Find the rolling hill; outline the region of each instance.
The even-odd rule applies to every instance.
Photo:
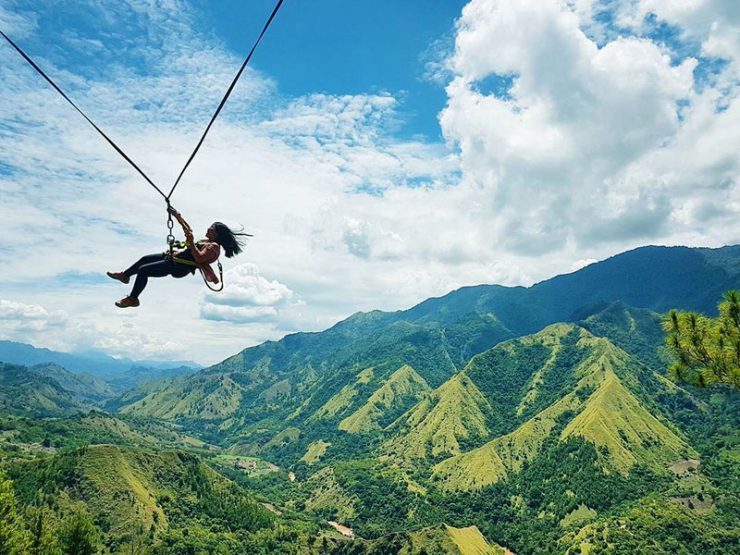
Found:
[[[70,512],[81,506],[89,513],[108,539],[109,545],[116,547],[129,540],[133,532],[154,538],[171,528],[178,528],[186,525],[199,526],[187,516],[198,514],[213,518],[231,520],[231,527],[252,530],[270,526],[272,521],[270,513],[247,495],[243,489],[214,471],[195,456],[181,451],[165,451],[110,445],[96,445],[9,466],[9,473],[15,483],[15,488],[22,503],[31,504],[43,498],[47,504],[53,500],[60,513]]]
[[[4,363],[0,363],[0,408],[3,412],[36,416],[58,416],[72,414],[80,410],[88,410],[114,393],[109,386],[95,377],[83,374],[75,374],[55,365],[41,365],[28,367]]]
[[[628,306],[641,325],[653,318],[651,314],[675,307],[713,312],[721,291],[740,286],[740,245],[718,249],[694,249],[682,247],[643,247],[526,288],[491,285],[465,287],[439,298],[429,299],[406,311],[358,313],[322,332],[295,334],[248,349],[194,375],[151,384],[122,396],[109,407],[130,413],[174,420],[238,441],[266,442],[286,424],[301,431],[303,438],[293,454],[303,454],[309,443],[321,438],[320,428],[338,429],[341,422],[365,406],[390,375],[407,364],[432,388],[437,388],[462,369],[471,358],[505,340],[532,334],[556,322],[580,322],[586,330],[592,325],[604,325],[614,332],[614,343],[656,357],[649,336],[641,347],[631,341],[644,334],[614,327],[628,322],[605,324],[606,314],[589,324],[588,317],[611,306],[611,316],[617,318],[613,302]],[[520,400],[517,418],[543,409],[548,399],[554,400],[556,378],[541,385],[526,371],[529,362],[522,359],[519,372],[504,384],[516,390],[532,378],[530,397]],[[502,391],[498,398],[490,391],[483,391],[492,405],[485,425],[493,435],[502,432],[512,417],[510,407],[500,414],[501,401],[508,393]],[[374,376],[365,384],[358,383],[358,374],[371,367]],[[526,356],[542,356],[547,346],[541,345]],[[321,413],[331,406],[334,413]]]

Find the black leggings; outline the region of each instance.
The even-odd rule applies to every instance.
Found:
[[[130,277],[136,274],[136,279],[129,297],[138,298],[141,293],[147,285],[149,277],[162,277],[170,275],[176,278],[181,278],[193,272],[194,268],[190,266],[173,262],[165,253],[148,255],[143,257],[129,268],[122,273]]]

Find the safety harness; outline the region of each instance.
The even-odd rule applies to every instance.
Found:
[[[219,273],[218,284],[220,285],[216,288],[212,287],[205,274],[201,266],[196,263],[195,261],[181,258],[174,256],[173,251],[176,248],[186,248],[188,244],[177,241],[173,241],[170,245],[170,252],[164,254],[167,256],[175,263],[193,267],[198,269],[205,284],[208,289],[215,292],[219,292],[223,290],[224,285],[222,264],[218,258],[216,261]],[[196,241],[195,245],[201,245],[206,243],[206,241]]]
[[[173,260],[178,263],[198,266],[190,261],[175,258],[173,254],[175,241],[170,200],[181,179],[203,143],[207,135],[249,62],[256,49],[279,10],[284,0],[278,0],[270,16],[220,102],[198,142],[168,193],[164,193],[134,161],[99,127],[76,105],[50,77],[14,42],[0,29],[0,34],[25,60],[44,79],[114,148],[145,180],[152,187],[162,196],[166,204],[168,215],[167,224],[168,232],[166,240],[169,246],[169,253]],[[203,275],[206,284],[212,291],[221,291],[223,287],[223,279],[220,280],[221,288],[213,289]],[[222,276],[222,263],[218,262],[219,271]]]

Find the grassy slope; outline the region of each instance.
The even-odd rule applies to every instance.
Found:
[[[312,491],[305,504],[307,510],[318,512],[326,512],[328,516],[335,517],[340,523],[350,521],[356,514],[356,505],[359,500],[352,494],[345,491],[336,480],[333,467],[325,467],[309,478],[308,484]]]
[[[310,420],[324,420],[333,418],[341,411],[349,407],[358,393],[353,384],[344,386],[325,403],[311,416]]]
[[[198,374],[190,379],[180,378],[159,383],[143,397],[122,408],[121,413],[164,419],[173,419],[177,417],[196,418],[207,420],[218,420],[227,418],[236,412],[242,400],[243,388],[227,374],[210,375],[206,374]]]
[[[404,365],[393,373],[383,384],[380,388],[376,390],[362,407],[340,422],[339,429],[352,433],[360,433],[382,429],[389,419],[389,416],[412,405],[431,389],[427,382],[408,365]]]
[[[306,462],[309,466],[319,461],[326,451],[331,444],[323,441],[324,440],[318,440],[310,444],[306,453],[300,460]]]
[[[692,454],[686,443],[644,408],[635,396],[626,388],[613,371],[608,370],[600,387],[589,399],[583,411],[570,422],[562,433],[563,438],[573,435],[578,435],[600,447],[605,447],[609,451],[608,460],[619,471],[625,473],[637,462],[646,463],[650,466],[660,468]]]
[[[176,452],[157,452],[133,448],[124,448],[111,445],[95,445],[71,452],[22,464],[15,468],[17,486],[31,495],[36,489],[55,494],[63,494],[72,500],[84,502],[92,514],[107,528],[122,529],[133,523],[141,523],[148,529],[153,523],[158,528],[165,528],[168,520],[158,502],[158,497],[166,493],[174,496],[177,478],[185,474],[189,465],[200,465],[195,458],[189,456],[184,459]]]
[[[449,380],[422,400],[390,427],[398,430],[397,434],[385,444],[386,452],[410,459],[432,457],[444,454],[458,454],[461,449],[461,442],[480,437],[484,438],[489,434],[485,414],[492,408],[470,378],[463,374],[458,374]]]
[[[400,549],[399,554],[444,553],[459,555],[503,555],[506,550],[496,545],[488,542],[476,526],[472,526],[464,528],[457,528],[444,524],[415,531],[408,534],[408,541]],[[382,539],[377,543],[383,543]]]
[[[612,553],[649,553],[653,555],[693,555],[699,553],[736,553],[740,542],[740,532],[737,527],[722,521],[716,514],[702,515],[657,495],[651,495],[618,514],[609,516],[563,536],[559,549],[567,555],[598,555]]]
[[[28,367],[0,362],[0,382],[3,386],[0,392],[0,408],[3,412],[39,416],[61,416],[73,414],[79,410],[89,409],[112,394],[112,390],[103,382],[91,376],[75,374],[55,365],[41,365]]]
[[[624,384],[617,375],[630,361],[630,357],[607,340],[584,334],[579,341],[580,346],[591,348],[591,354],[572,371],[580,378],[573,390],[508,434],[494,439],[481,447],[445,460],[434,467],[433,476],[448,490],[466,490],[477,489],[496,482],[511,472],[517,472],[525,461],[531,461],[564,415],[569,421],[560,435],[561,439],[577,435],[603,449],[605,465],[624,473],[638,461],[659,470],[664,470],[669,463],[694,453],[683,440],[642,406],[638,399]]]
[[[9,470],[15,482],[15,488],[24,504],[33,504],[41,492],[47,503],[51,500],[63,511],[69,511],[73,506],[82,502],[106,537],[117,544],[135,529],[154,534],[164,531],[177,521],[181,527],[184,519],[214,516],[219,508],[214,500],[224,500],[226,508],[238,500],[245,501],[243,510],[264,519],[270,518],[266,510],[250,499],[242,489],[201,462],[196,456],[179,451],[165,451],[108,445],[95,445],[69,452],[11,465]]]
[[[478,528],[474,526],[463,528],[456,528],[445,525],[446,531],[452,541],[458,549],[461,555],[501,555],[505,552],[503,548],[489,544],[483,536]]]
[[[158,466],[171,466],[175,461],[171,454],[161,453],[151,457],[145,456],[142,452],[122,450],[118,447],[101,445],[89,448],[86,456],[80,458],[77,469],[80,474],[80,482],[75,496],[85,501],[93,514],[104,514],[111,525],[132,522],[141,523],[147,531],[153,523],[160,528],[166,527],[166,518],[162,509],[158,506],[156,498],[158,490],[152,475],[152,468]]]

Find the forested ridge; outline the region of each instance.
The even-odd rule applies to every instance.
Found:
[[[469,287],[400,312],[357,314],[322,333],[293,335],[246,350],[209,369],[139,385],[123,393],[102,378],[75,373],[55,365],[0,364],[0,553],[245,553],[618,553],[725,554],[740,550],[740,403],[733,381],[712,378],[706,368],[727,377],[735,332],[727,327],[735,313],[729,291],[740,288],[740,248],[719,249],[642,248],[528,288]],[[681,352],[705,339],[722,366],[711,366],[713,358],[681,358]],[[661,287],[660,276],[678,268],[680,277]]]

